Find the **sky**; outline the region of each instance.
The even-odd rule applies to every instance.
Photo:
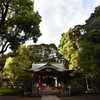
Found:
[[[68,28],[73,28],[75,25],[82,24],[80,25],[85,24],[85,20],[87,20],[90,16],[90,14],[94,12],[95,7],[99,6],[100,4],[100,0],[35,0],[34,5],[34,10],[39,12],[39,13],[42,18],[42,22],[40,24],[40,30],[42,34],[42,36],[38,38],[38,39],[37,43],[33,43],[32,41],[26,42],[26,45],[40,44],[43,43],[48,44],[53,43],[58,47],[59,44],[61,39],[61,34],[66,32],[70,29]]]

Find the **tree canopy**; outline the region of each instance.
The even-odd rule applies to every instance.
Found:
[[[4,73],[5,76],[9,77],[9,78],[13,83],[15,79],[18,78],[19,78],[19,76],[25,75],[25,74],[24,70],[28,69],[29,67],[30,69],[31,63],[29,60],[30,53],[26,47],[22,45],[22,46],[19,47],[17,51],[16,49],[16,53],[17,55],[16,56],[7,58],[5,65],[3,69]]]
[[[99,86],[100,81],[100,77],[99,79],[100,73],[100,60],[99,62],[100,58],[100,6],[98,6],[97,8],[96,6],[94,13],[93,12],[87,20],[86,19],[86,24],[82,25],[77,25],[73,28],[69,29],[69,31],[65,33],[62,34],[62,38],[61,38],[59,47],[60,51],[60,52],[69,62],[70,63],[69,66],[75,64],[73,65],[78,65],[74,67],[78,67],[82,68],[84,74],[88,76],[89,79],[89,76],[92,80],[92,82],[94,82],[100,91],[100,84]]]
[[[68,32],[62,34],[62,38],[61,38],[59,46],[60,52],[69,63],[69,67],[70,69],[74,69],[78,66],[77,61],[77,57],[78,47],[78,43],[80,39],[82,34],[80,34],[84,32],[83,26],[84,28],[84,25],[77,25],[73,28],[70,28],[68,31]]]
[[[39,45],[29,45],[28,48],[31,54],[31,58],[29,58],[33,61],[31,62],[47,62],[49,60],[52,62],[57,62],[58,60],[58,49],[55,44],[41,44]]]
[[[9,55],[5,55],[3,53],[0,57],[0,67],[3,68],[5,64],[6,60],[8,56]]]
[[[18,48],[18,46],[24,43],[28,40],[31,39],[34,41],[32,42],[37,42],[39,36],[40,38],[41,34],[41,33],[39,29],[39,25],[41,21],[41,17],[38,12],[34,12],[34,2],[31,0],[0,0],[0,47],[1,51],[0,49],[0,54],[5,52],[9,46],[10,48],[10,49],[14,50]]]
[[[94,82],[99,89],[100,89],[100,85],[99,84],[100,80],[99,75],[100,77],[100,60],[99,62],[100,56],[100,26],[99,22],[100,22],[99,20],[100,16],[100,6],[98,6],[97,8],[96,6],[94,13],[93,12],[87,21],[86,19],[86,23],[85,27],[86,33],[83,35],[81,40],[79,44],[80,49],[78,55],[79,58],[78,59],[79,66],[83,66],[82,67],[84,71],[84,73],[85,73],[91,77],[93,82]]]

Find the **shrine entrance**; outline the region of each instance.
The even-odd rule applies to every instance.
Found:
[[[55,79],[52,77],[43,77],[41,80],[42,83],[45,87],[45,85],[48,86],[54,87],[55,85]]]
[[[64,91],[66,91],[66,89],[67,85],[70,80],[70,73],[74,72],[73,71],[73,70],[66,69],[63,64],[64,63],[52,63],[49,62],[45,63],[40,63],[32,64],[32,65],[31,69],[27,69],[28,73],[29,72],[36,78],[37,82],[37,90],[39,90],[39,92],[46,92],[44,91],[45,89],[47,94],[48,92],[53,93],[54,91],[54,94],[58,92],[59,90],[63,91],[63,86],[64,88],[65,86],[64,90],[65,89]]]

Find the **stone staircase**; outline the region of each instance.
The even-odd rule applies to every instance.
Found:
[[[41,100],[61,100],[61,99],[54,95],[44,95],[46,96],[42,96]]]
[[[39,94],[42,95],[50,95],[53,94],[51,95],[55,94],[59,94],[59,90],[39,90]]]

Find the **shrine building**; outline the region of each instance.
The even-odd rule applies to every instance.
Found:
[[[37,82],[37,88],[40,90],[47,90],[58,89],[61,85],[61,83],[65,84],[67,87],[69,80],[70,82],[70,76],[71,78],[70,74],[74,71],[72,70],[70,70],[65,68],[63,63],[52,63],[48,61],[47,63],[35,63],[35,64],[33,63],[31,68],[26,70],[29,72],[36,78]]]

